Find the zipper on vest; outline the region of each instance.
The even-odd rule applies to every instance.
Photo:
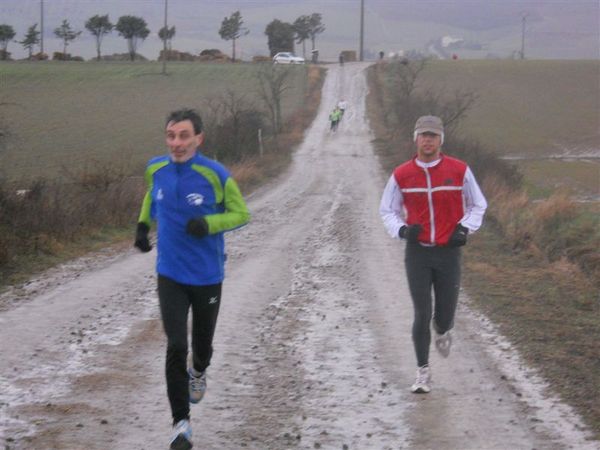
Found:
[[[427,193],[430,215],[430,240],[431,244],[435,244],[435,217],[433,204],[432,193],[432,189],[431,178],[429,172],[427,168],[423,168],[426,175],[427,185]]]

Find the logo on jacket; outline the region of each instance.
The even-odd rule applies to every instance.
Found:
[[[158,201],[162,200],[164,197],[164,196],[163,192],[161,188],[160,187],[157,193],[157,196],[156,197]]]
[[[204,196],[200,194],[196,193],[191,193],[186,196],[188,203],[189,204],[193,206],[201,206],[204,200]]]
[[[453,183],[453,179],[449,178],[444,180],[444,185],[452,185]]]

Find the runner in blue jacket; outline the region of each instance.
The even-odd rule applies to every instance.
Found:
[[[219,308],[226,255],[224,249],[224,232],[239,228],[249,221],[250,215],[237,184],[221,164],[202,155],[198,150],[204,139],[201,118],[195,110],[184,109],[170,113],[166,122],[166,143],[170,154],[154,158],[147,165],[145,177],[148,188],[140,212],[134,245],[145,253],[152,249],[148,236],[152,221],[156,221],[158,237],[157,252],[158,293],[163,325],[167,337],[166,374],[168,395],[172,411],[174,430],[170,445],[171,449],[188,449],[192,447],[189,411],[189,403],[199,403],[206,390],[206,371],[212,356],[212,344]],[[192,338],[192,354],[188,368],[186,362],[188,353],[187,320],[190,307],[193,315]]]

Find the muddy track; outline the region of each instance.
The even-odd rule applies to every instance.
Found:
[[[344,68],[331,67],[324,85],[322,107],[288,171],[248,198],[253,220],[249,226],[228,235],[228,266],[212,364],[208,373],[209,391],[201,404],[191,407],[195,449],[397,449],[402,448],[489,449],[524,448],[530,449],[597,448],[597,443],[586,441],[577,416],[567,407],[546,394],[509,345],[494,333],[493,326],[467,308],[468,299],[462,295],[452,356],[445,361],[432,354],[433,392],[425,397],[411,394],[408,389],[414,378],[415,362],[410,335],[412,309],[404,275],[403,244],[386,236],[376,210],[388,174],[382,174],[370,144],[371,135],[365,117],[366,84],[363,64],[346,64]],[[164,377],[164,339],[158,314],[153,267],[155,254],[143,255],[131,250],[82,271],[62,272],[59,283],[42,283],[39,291],[19,294],[27,301],[9,303],[0,314],[0,441],[6,449],[141,449],[167,449],[170,420]],[[327,113],[342,96],[350,105],[337,133],[328,132]]]

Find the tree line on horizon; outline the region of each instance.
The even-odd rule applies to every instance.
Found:
[[[310,39],[314,51],[317,36],[326,30],[320,13],[299,16],[293,23],[286,22],[275,19],[266,26],[265,33],[271,58],[277,53],[284,51],[293,52],[295,43],[302,44],[303,55],[306,59],[306,41]],[[95,37],[97,57],[98,61],[102,59],[101,48],[103,38],[114,30],[127,41],[129,57],[131,61],[135,60],[139,43],[147,38],[150,34],[146,21],[141,17],[129,15],[121,16],[115,25],[110,20],[108,14],[91,16],[85,23],[85,28]],[[235,11],[230,16],[223,19],[219,32],[220,37],[226,41],[232,41],[232,62],[236,61],[236,41],[250,32],[245,26],[240,11]],[[67,48],[69,44],[80,36],[82,32],[73,28],[66,18],[59,27],[54,29],[54,35],[63,41],[63,53],[55,53],[55,59],[73,59],[67,53]],[[36,23],[28,28],[22,41],[13,41],[20,44],[28,53],[28,59],[47,59],[47,55],[40,52],[34,56],[34,48],[41,43],[40,33]],[[16,35],[14,28],[8,24],[0,24],[0,60],[9,60],[8,44],[12,42]],[[175,26],[169,27],[163,26],[157,33],[167,50],[172,51],[172,41],[176,32]]]

